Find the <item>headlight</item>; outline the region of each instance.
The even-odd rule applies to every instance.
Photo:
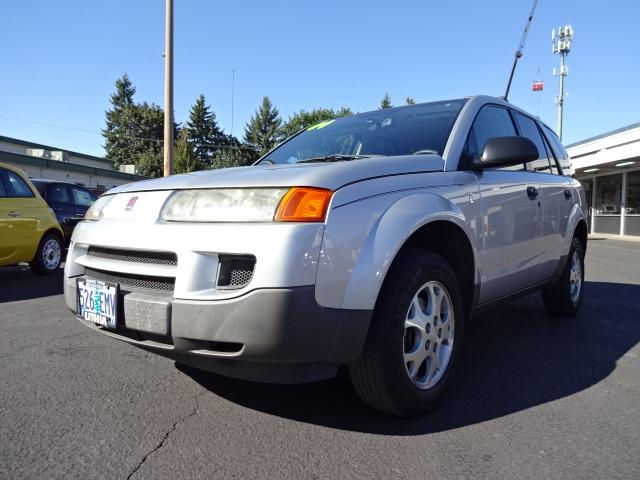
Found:
[[[85,220],[98,220],[103,217],[103,212],[105,208],[111,201],[115,197],[112,195],[99,197],[89,208],[85,214]]]
[[[313,222],[324,221],[332,192],[324,189],[294,187],[296,188],[268,188],[192,190],[177,191],[168,198],[162,210],[161,218],[168,221],[201,222],[263,222],[276,221]]]

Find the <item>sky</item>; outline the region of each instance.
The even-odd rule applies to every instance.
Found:
[[[252,1],[174,0],[174,113],[176,122],[185,122],[198,95],[203,94],[223,131],[242,139],[245,125],[267,95],[284,120],[303,109],[350,107],[355,113],[377,109],[386,92],[394,105],[404,104],[407,97],[423,102],[481,94],[504,96],[507,79],[534,1],[530,0],[394,0]],[[118,78],[127,73],[136,89],[134,101],[163,105],[165,0],[5,0],[0,18],[0,135],[91,155],[103,156],[105,113]],[[563,141],[566,145],[640,121],[640,4],[635,0],[584,1],[572,0],[539,0],[508,99],[556,128],[559,79],[551,73],[559,68],[560,56],[552,53],[551,30],[570,23],[574,30],[574,40],[566,62],[570,71],[565,81]],[[531,91],[534,79],[544,81],[543,92]]]

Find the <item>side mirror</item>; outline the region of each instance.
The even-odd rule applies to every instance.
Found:
[[[473,168],[480,170],[487,168],[491,168],[518,165],[522,165],[527,162],[530,162],[539,158],[539,153],[537,148],[533,142],[527,138],[516,136],[506,136],[504,137],[495,137],[488,140],[485,145],[481,156],[476,156],[473,160]]]

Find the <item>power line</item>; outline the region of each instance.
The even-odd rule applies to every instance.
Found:
[[[65,126],[53,124],[45,122],[24,119],[0,114],[0,118],[21,122],[34,125],[51,127],[63,130],[72,131],[94,135],[99,135],[104,137],[102,131],[97,131],[82,129],[74,127]],[[126,134],[119,135],[122,138],[150,141],[161,144],[165,141],[156,138],[142,137]]]
[[[51,127],[60,129],[65,130],[73,131],[90,134],[102,134],[100,132],[72,127],[58,125],[44,122],[29,120],[24,119],[0,114],[0,118],[8,119],[9,120],[18,121],[29,124]]]

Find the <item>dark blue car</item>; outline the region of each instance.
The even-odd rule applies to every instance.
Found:
[[[84,218],[85,213],[91,204],[97,199],[96,195],[84,187],[71,183],[58,181],[37,179],[31,179],[31,181],[45,200],[51,209],[53,209],[65,235],[65,242],[68,246],[75,225]]]

